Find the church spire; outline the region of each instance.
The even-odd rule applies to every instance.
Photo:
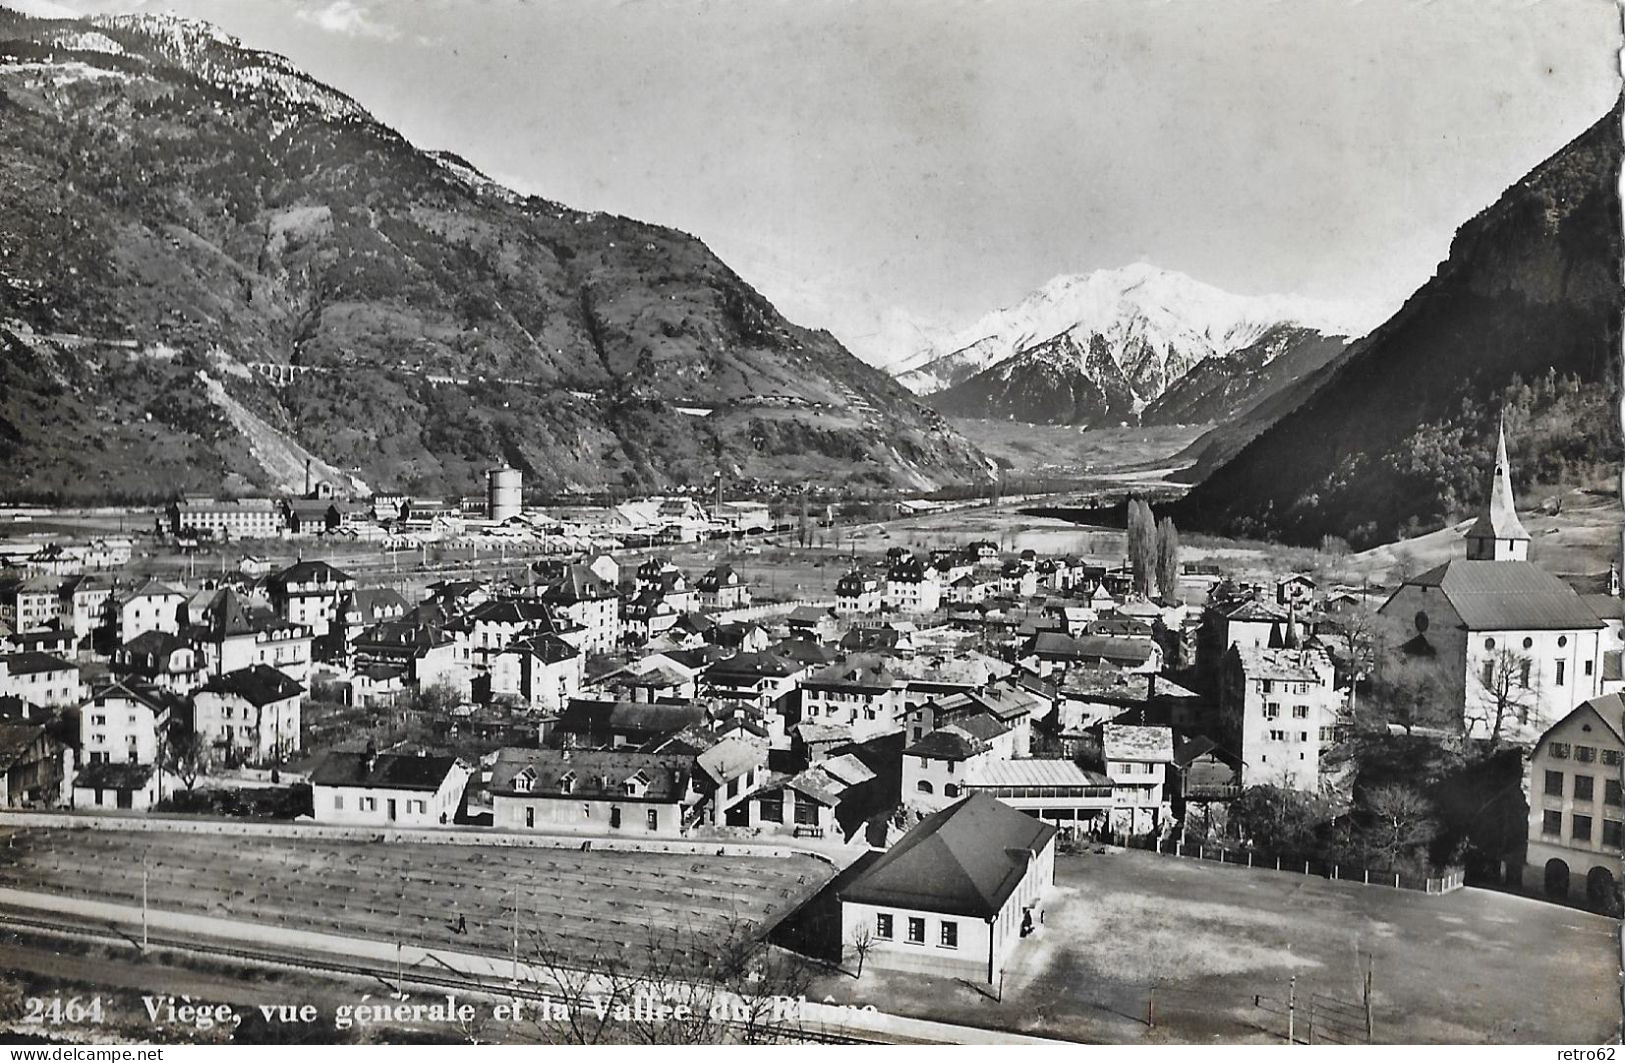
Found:
[[[1517,517],[1510,479],[1510,468],[1503,421],[1499,424],[1495,460],[1484,504],[1477,519],[1467,533],[1467,559],[1472,560],[1527,560],[1529,536]]]

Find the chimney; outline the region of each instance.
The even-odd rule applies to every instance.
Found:
[[[376,745],[369,739],[365,752],[363,766],[365,772],[370,774],[376,764],[377,756]]]
[[[312,488],[312,464],[311,460],[308,456],[305,461],[305,478],[304,493],[307,498],[310,496]]]

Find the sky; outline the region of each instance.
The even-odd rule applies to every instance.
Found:
[[[166,11],[212,21],[250,45],[284,54],[423,147],[455,151],[504,184],[582,209],[610,211],[694,233],[798,323],[829,329],[870,361],[900,358],[924,331],[946,332],[1017,300],[1055,275],[1148,262],[1241,294],[1291,294],[1391,310],[1434,272],[1456,228],[1544,158],[1596,121],[1619,93],[1620,11],[1608,0],[552,0],[0,0],[42,12]]]

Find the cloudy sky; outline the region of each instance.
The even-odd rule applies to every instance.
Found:
[[[164,11],[211,20],[254,46],[280,52],[352,96],[420,146],[455,150],[504,183],[585,209],[605,209],[696,233],[799,322],[827,327],[868,358],[901,353],[907,326],[956,327],[1057,275],[1146,261],[1237,292],[1295,294],[1393,308],[1434,270],[1454,230],[1527,170],[1597,119],[1615,98],[1620,12],[1606,0],[686,0],[3,0],[40,11]]]

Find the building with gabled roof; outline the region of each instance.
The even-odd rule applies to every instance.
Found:
[[[747,825],[765,833],[818,838],[829,837],[850,838],[865,822],[865,815],[873,811],[872,786],[876,779],[876,773],[850,753],[822,760],[793,775],[774,775],[750,795],[746,803]]]
[[[1466,554],[1404,581],[1378,611],[1406,626],[1405,652],[1435,661],[1451,705],[1459,705],[1464,729],[1469,736],[1530,743],[1575,707],[1602,693],[1604,654],[1619,647],[1606,645],[1608,626],[1570,585],[1527,560],[1528,537],[1512,508],[1512,493],[1503,435],[1499,440],[1483,508],[1466,536]]]
[[[874,943],[866,961],[876,967],[960,978],[985,984],[997,984],[1016,945],[1039,924],[1043,897],[1053,888],[1055,828],[984,794],[975,794],[924,819],[857,875],[839,893],[843,943],[862,935]]]
[[[416,827],[448,826],[455,820],[470,775],[468,767],[453,757],[394,753],[379,754],[369,747],[365,752],[339,751],[329,752],[311,773],[314,816],[317,822],[350,825]]]
[[[52,735],[46,723],[37,721],[0,721],[0,808],[48,807],[60,804],[67,795],[64,790],[65,768],[68,749]]]
[[[229,766],[241,763],[278,763],[298,753],[301,743],[301,710],[305,687],[274,667],[258,664],[211,677],[192,695],[192,731],[218,753]]]
[[[690,811],[700,796],[693,783],[694,758],[686,753],[654,753],[626,749],[606,750],[505,748],[499,751],[491,772],[490,789],[493,806],[493,824],[497,829],[567,831],[597,834],[624,833],[635,835],[673,836],[683,834],[689,825]]]
[[[1583,900],[1595,909],[1617,915],[1620,910],[1620,861],[1625,848],[1625,699],[1616,693],[1593,698],[1578,706],[1546,730],[1533,745],[1525,771],[1524,785],[1529,814],[1523,886],[1559,900]]]

